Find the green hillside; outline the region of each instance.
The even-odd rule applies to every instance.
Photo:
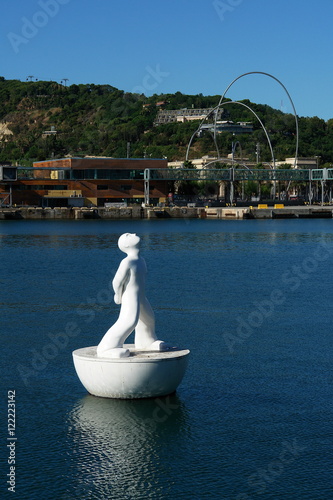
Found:
[[[123,92],[109,85],[96,85],[92,84],[64,86],[55,82],[22,82],[18,80],[6,80],[0,76],[0,162],[16,162],[26,165],[52,157],[57,158],[67,155],[78,156],[101,156],[126,157],[128,149],[131,157],[166,157],[170,160],[183,160],[190,137],[197,127],[198,122],[174,123],[152,126],[162,100],[165,109],[198,108],[215,107],[221,96],[185,95],[181,93],[157,95],[151,97]],[[295,121],[293,115],[245,100],[245,104],[249,105],[259,116],[269,133],[276,159],[282,160],[295,154]],[[299,119],[300,142],[299,147],[299,157],[321,156],[321,165],[333,162],[333,119],[327,122],[316,117]],[[262,161],[269,161],[271,157],[264,132],[252,113],[243,106],[227,105],[223,118],[235,121],[252,121],[255,133],[236,135],[242,146],[243,155],[255,161],[255,145],[259,141]],[[215,153],[212,137],[207,133],[193,143],[191,157],[197,157]],[[235,139],[231,133],[223,132],[218,138],[220,151],[226,156],[231,150],[231,143]],[[43,133],[51,130],[58,132],[50,135]]]

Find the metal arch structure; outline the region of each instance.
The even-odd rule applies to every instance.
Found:
[[[188,161],[189,151],[193,140],[196,134],[197,135],[200,131],[202,126],[205,120],[219,108],[219,104],[213,108],[213,110],[208,113],[201,121],[198,127],[194,132],[191,137],[189,142],[188,145],[186,153],[185,161]],[[220,157],[218,146],[216,140],[216,135],[215,131],[216,127],[216,118],[215,116],[214,123],[214,131],[213,138],[218,158],[220,158]]]
[[[284,85],[279,79],[272,75],[268,73],[259,71],[251,71],[253,72],[248,72],[241,75],[234,79],[227,87],[221,97],[218,106],[221,106],[226,94],[233,84],[240,79],[246,76],[253,74],[258,74],[270,77],[278,83],[283,89],[287,95],[292,107],[295,119],[296,133],[296,147],[294,164],[294,168],[296,168],[297,164],[298,153],[299,143],[299,133],[298,120],[296,110],[292,99],[288,91]],[[216,116],[215,114],[214,127],[214,131],[215,139],[216,141]]]
[[[294,163],[294,169],[297,165],[299,142],[299,133],[298,120],[296,110],[292,99],[287,89],[281,81],[277,78],[269,73],[257,71],[251,71],[243,74],[234,79],[227,87],[221,96],[219,103],[212,111],[206,115],[200,123],[198,127],[191,137],[189,142],[186,154],[186,160],[188,160],[189,150],[193,140],[195,136],[200,130],[205,120],[216,110],[223,105],[230,103],[236,103],[243,104],[236,101],[229,101],[222,103],[225,96],[228,91],[235,82],[244,77],[253,74],[259,74],[270,77],[278,83],[283,89],[287,95],[292,107],[295,119],[296,133],[296,147]],[[220,154],[217,143],[216,138],[216,129],[217,115],[215,112],[214,123],[214,132],[213,136],[218,158],[220,158]],[[249,106],[250,111],[254,113],[252,109]],[[265,132],[267,137],[268,135],[264,127]],[[260,122],[262,121],[257,117]],[[273,153],[271,157],[274,157]]]
[[[234,104],[238,104],[246,108],[251,112],[252,112],[259,122],[266,136],[269,146],[271,154],[272,160],[272,166],[269,167],[273,170],[275,169],[275,161],[274,154],[271,142],[267,131],[259,116],[255,112],[251,107],[243,103],[236,101],[227,101],[224,105]],[[188,160],[188,156],[190,147],[194,137],[200,130],[203,123],[209,115],[219,108],[221,104],[218,104],[200,123],[199,127],[196,131],[192,136],[187,149],[186,160]],[[230,180],[230,203],[233,204],[234,191],[234,165],[232,170],[232,177]],[[216,137],[216,114],[215,112],[214,134],[213,136],[215,145],[217,150],[218,158],[215,162],[221,159],[217,144]],[[275,196],[276,188],[276,184],[274,181],[274,198]],[[235,149],[233,144],[232,148],[233,154]],[[240,144],[238,140],[235,145]],[[232,164],[234,164],[234,159],[232,159]]]
[[[235,161],[234,156],[236,151],[237,145],[239,146],[241,157],[241,162],[243,162],[243,154],[240,142],[238,141],[236,141],[232,143],[232,163],[233,165]]]
[[[233,169],[213,169],[209,168],[211,164],[212,165],[213,165],[217,163],[221,160],[226,160],[228,159],[221,158],[219,159],[215,159],[205,164],[205,168],[203,169],[199,169],[199,172],[205,171],[206,172],[211,171],[212,173],[219,172],[222,170],[225,171],[229,171]],[[248,171],[252,173],[253,173],[254,170],[252,169],[244,163],[241,163],[237,162],[240,168]],[[212,177],[212,178],[207,180],[229,180],[229,176],[227,179],[225,178]],[[231,162],[227,161],[226,163],[227,165]],[[198,177],[199,178],[195,180],[203,180]],[[183,168],[182,171],[186,171]],[[186,170],[187,171],[189,171],[189,169]],[[171,170],[174,171],[174,169]],[[208,179],[203,179],[206,180]]]
[[[259,117],[250,106],[247,105],[238,101],[227,101],[222,105],[238,104],[246,108],[251,112],[252,112],[259,122],[266,136],[270,149],[272,158],[273,168],[275,168],[275,161],[274,154],[271,142],[267,131],[264,125]],[[202,126],[204,122],[208,117],[210,115],[216,110],[218,110],[221,105],[220,102],[209,114],[205,116],[203,120],[200,122],[199,126],[194,133],[193,133],[189,142],[186,154],[186,162],[188,159],[189,151],[193,140],[196,134],[200,131]],[[218,157],[217,162],[221,158],[216,139],[216,115],[215,113],[214,132],[214,138],[215,146],[217,151]]]

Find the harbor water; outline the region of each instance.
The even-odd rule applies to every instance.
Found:
[[[11,480],[19,500],[134,499],[320,500],[333,498],[332,412],[332,297],[333,221],[329,219],[307,220],[183,220],[0,221],[1,295],[1,365],[2,407],[6,418],[2,420],[2,498],[11,498]],[[155,312],[158,338],[191,351],[187,372],[176,393],[166,397],[137,400],[109,400],[88,395],[75,374],[71,351],[82,347],[96,345],[117,317],[119,308],[113,301],[111,281],[123,255],[117,247],[118,237],[125,232],[136,232],[141,238],[141,253],[148,265],[147,295]],[[6,428],[8,408],[15,409],[15,426]]]

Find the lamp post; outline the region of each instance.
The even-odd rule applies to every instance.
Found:
[[[321,157],[322,156],[316,155],[315,154],[316,164],[316,169],[319,170],[319,161]],[[316,196],[318,202],[319,195],[318,182],[317,180],[316,187]],[[323,181],[321,184],[322,190],[323,191]],[[323,203],[323,193],[322,194],[322,205]]]
[[[260,144],[259,141],[256,145],[256,161],[257,165],[259,164],[260,160]]]
[[[238,144],[241,149],[241,147],[239,141],[234,142],[233,140],[232,143],[232,173],[230,185],[230,203],[231,207],[233,205],[234,193],[234,169],[235,155],[235,151]],[[234,133],[233,136],[235,135]]]

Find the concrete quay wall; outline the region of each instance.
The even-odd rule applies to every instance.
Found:
[[[288,206],[281,208],[277,208],[269,207],[265,208],[251,207],[212,207],[182,208],[148,209],[147,218],[171,218],[169,217],[182,218],[187,217],[191,218],[214,219],[229,219],[233,220],[248,219],[264,219],[287,218],[332,218],[333,214],[333,206],[328,206],[324,207],[318,206],[309,206],[289,207]]]
[[[97,219],[102,219],[106,220],[115,219],[156,219],[179,218],[222,219],[226,220],[257,219],[294,218],[332,218],[333,214],[333,206],[301,206],[299,207],[291,207],[277,208],[269,207],[265,208],[249,207],[179,207],[153,208],[149,207],[143,208],[139,207],[115,208],[68,208],[64,207],[52,208],[28,207],[9,207],[0,209],[0,220],[63,220],[70,219],[74,220]]]
[[[137,219],[144,218],[145,214],[141,207],[119,208],[105,209],[107,208],[98,208],[94,209],[86,208],[70,208],[64,207],[52,208],[30,207],[13,207],[11,208],[4,208],[0,209],[0,220],[17,220],[21,219],[38,220],[56,220],[54,219],[62,220],[71,219],[75,220],[94,219]]]
[[[18,219],[40,220],[44,219],[51,220],[58,219],[62,220],[69,219],[77,220],[94,219],[138,219],[175,218],[198,218],[198,208],[176,207],[165,209],[133,207],[121,208],[106,208],[102,207],[92,208],[71,208],[64,207],[52,208],[30,207],[8,207],[0,209],[0,220],[20,220]]]
[[[261,219],[294,218],[332,218],[333,214],[333,207],[331,206],[324,207],[316,206],[303,206],[301,207],[297,207],[273,208],[249,208],[245,218]]]

